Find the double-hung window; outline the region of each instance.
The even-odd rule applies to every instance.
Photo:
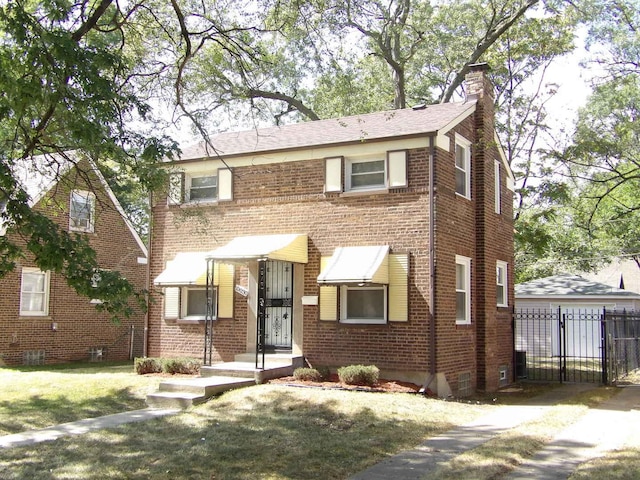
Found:
[[[471,324],[471,293],[470,289],[471,281],[471,259],[466,257],[456,255],[456,324]]]
[[[471,143],[467,140],[459,135],[456,134],[455,141],[455,171],[456,193],[466,198],[471,198]]]
[[[508,280],[507,273],[507,263],[502,261],[497,261],[496,266],[496,287],[497,307],[507,307],[508,305],[507,284]]]
[[[90,233],[93,233],[94,229],[95,203],[95,196],[92,192],[75,190],[71,194],[70,200],[69,217],[69,229],[73,231],[78,231]]]
[[[218,196],[218,178],[214,175],[207,176],[191,176],[189,179],[189,201],[209,201],[216,200]]]
[[[347,190],[360,190],[382,188],[386,188],[386,163],[385,159],[376,159],[372,160],[351,160],[347,162],[347,170],[346,174],[347,182]]]
[[[501,186],[500,161],[496,160],[494,163],[494,184],[495,192],[494,196],[495,210],[496,215],[501,213]]]
[[[50,277],[49,272],[43,272],[36,268],[30,268],[26,267],[22,269],[20,307],[20,315],[27,316],[44,316],[48,315],[49,307],[49,293]]]
[[[387,287],[383,285],[361,287],[344,285],[341,291],[341,322],[346,323],[383,324],[387,322]]]

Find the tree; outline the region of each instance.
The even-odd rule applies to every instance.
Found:
[[[175,151],[176,145],[168,139],[134,131],[128,123],[134,120],[146,118],[151,109],[135,92],[131,78],[130,58],[126,51],[126,21],[141,5],[132,5],[126,12],[114,1],[66,3],[52,0],[36,1],[4,2],[0,8],[0,195],[3,199],[2,225],[18,236],[0,236],[0,276],[14,268],[16,258],[30,254],[39,268],[61,273],[78,293],[103,300],[99,307],[116,317],[130,314],[134,307],[129,300],[134,295],[143,305],[145,292],[136,292],[130,283],[116,272],[103,272],[98,289],[92,288],[92,277],[99,268],[95,255],[85,238],[65,232],[44,215],[30,208],[27,194],[13,173],[21,165],[45,161],[50,172],[61,171],[64,163],[90,159],[98,165],[114,162],[129,170],[145,189],[153,189],[165,181],[155,165],[163,158]]]
[[[560,235],[552,240],[556,247],[541,253],[539,265],[547,264],[550,259],[557,265],[568,265],[575,270],[589,271],[615,256],[631,258],[640,266],[640,246],[637,223],[640,207],[637,191],[640,186],[640,62],[640,38],[637,34],[640,23],[640,3],[636,0],[596,0],[584,4],[582,12],[589,27],[588,45],[590,57],[586,62],[595,71],[593,92],[584,108],[580,110],[569,145],[553,152],[546,158],[554,175],[548,175],[548,184],[565,189],[568,194],[561,203],[553,203],[552,208],[561,209],[565,215],[560,227],[571,231],[571,236]],[[563,248],[556,248],[559,241],[565,241]],[[560,250],[562,255],[555,254]]]

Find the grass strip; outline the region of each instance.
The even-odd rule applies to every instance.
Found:
[[[496,479],[510,471],[538,452],[561,431],[575,422],[587,412],[589,408],[596,406],[617,393],[615,388],[602,387],[581,393],[549,409],[538,418],[522,424],[492,439],[480,446],[457,456],[438,469],[423,477],[422,480],[485,480]]]

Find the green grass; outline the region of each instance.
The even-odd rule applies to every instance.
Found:
[[[226,393],[218,398],[177,415],[39,444],[37,448],[25,447],[0,450],[0,467],[5,479],[31,478],[36,479],[54,478],[79,479],[105,478],[156,479],[343,479],[399,451],[414,447],[427,437],[438,434],[496,408],[490,405],[464,404],[431,399],[416,395],[310,389],[269,385],[260,385]]]
[[[229,392],[209,402],[176,415],[65,438],[32,446],[0,450],[0,478],[5,479],[199,479],[341,479],[346,478],[400,451],[413,448],[428,438],[470,421],[503,405],[525,403],[530,398],[558,386],[533,383],[513,386],[493,396],[454,401],[433,400],[419,395],[297,388],[278,385],[261,385]],[[134,375],[132,365],[86,365],[0,369],[0,383],[3,387],[3,396],[0,400],[0,435],[88,417],[144,407],[145,394],[155,390],[160,378]],[[495,437],[486,443],[453,459],[428,478],[489,480],[498,478],[540,450],[553,436],[592,408],[616,393],[616,389],[604,387],[590,390],[547,410],[542,416]],[[596,478],[638,478],[640,438],[636,438],[621,450],[581,466],[571,479]]]
[[[0,382],[2,394],[0,398],[0,436],[49,426],[76,420],[147,407],[145,401],[147,393],[155,391],[160,381],[159,377],[136,376],[131,363],[109,365],[93,363],[94,364],[73,364],[37,367],[0,368]]]

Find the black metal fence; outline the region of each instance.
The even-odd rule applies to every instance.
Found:
[[[515,374],[518,379],[569,382],[589,382],[609,384],[615,383],[625,376],[640,368],[640,312],[614,311],[602,309],[574,308],[558,309],[515,309],[514,316]]]

